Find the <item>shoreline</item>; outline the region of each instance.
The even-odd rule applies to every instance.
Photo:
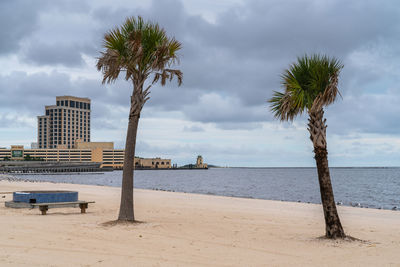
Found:
[[[159,265],[164,266],[313,266],[361,266],[400,265],[400,234],[398,226],[400,219],[400,213],[388,210],[362,209],[340,206],[338,209],[346,234],[365,241],[328,240],[318,238],[324,234],[324,221],[321,205],[311,204],[196,194],[135,189],[135,209],[136,219],[143,222],[139,224],[120,224],[108,227],[103,224],[117,219],[120,197],[120,188],[116,187],[70,184],[18,182],[3,180],[0,183],[0,191],[37,190],[70,190],[79,191],[79,199],[97,202],[89,207],[86,214],[80,214],[79,209],[69,208],[49,209],[48,214],[43,217],[37,209],[12,209],[4,207],[4,201],[9,200],[11,194],[0,200],[0,266],[27,266],[46,265],[69,266],[84,265],[107,266],[130,266],[134,265],[147,266]]]
[[[171,190],[159,188],[145,188],[135,187],[135,189],[156,191],[165,192],[183,193],[192,194],[204,195],[209,196],[216,196],[237,198],[246,199],[264,200],[271,201],[308,204],[321,205],[321,202],[317,203],[313,202],[296,200],[272,199],[262,198],[258,198],[250,196],[228,195],[219,195],[211,193],[205,193],[191,192]],[[91,184],[72,183],[64,182],[58,182],[42,180],[31,180],[18,177],[12,176],[12,174],[0,174],[0,181],[6,179],[10,181],[16,181],[38,183],[72,184],[77,185],[109,186],[115,188],[120,188],[120,185],[111,186],[113,185]],[[383,210],[400,211],[400,207],[395,206],[391,208],[381,208],[365,206],[362,204],[357,202],[353,203],[352,202],[348,203],[336,202],[337,207],[349,207],[365,209],[379,210]],[[83,176],[88,175],[105,174],[103,173],[58,173],[57,175],[81,175]],[[22,176],[27,175],[55,175],[53,174],[13,174]]]

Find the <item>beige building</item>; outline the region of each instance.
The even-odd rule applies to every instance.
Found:
[[[38,139],[37,146],[33,144],[31,149],[26,149],[22,146],[11,146],[12,149],[0,148],[0,160],[22,160],[30,158],[38,160],[60,162],[96,162],[101,163],[101,168],[106,167],[116,169],[122,169],[124,160],[124,149],[114,149],[114,142],[90,142],[90,99],[71,96],[56,96],[56,105],[49,106],[45,106],[45,115],[38,117]],[[151,158],[141,158],[137,157],[134,161],[135,167],[145,169],[166,169],[171,168],[171,159]]]
[[[38,149],[71,148],[74,146],[76,140],[79,139],[85,142],[90,142],[90,113],[91,109],[90,104],[91,102],[89,98],[82,98],[71,96],[56,96],[56,105],[45,106],[45,115],[41,116],[38,116]]]
[[[73,148],[33,149],[26,149],[22,146],[11,146],[12,149],[0,148],[0,160],[23,160],[27,157],[38,159],[45,161],[62,162],[100,162],[102,168],[106,167],[116,169],[123,169],[124,153],[124,149],[114,149],[114,145],[113,142],[84,142],[77,140]],[[134,162],[137,169],[167,169],[171,168],[171,159],[151,158],[141,158],[137,157]]]
[[[196,162],[196,164],[195,168],[200,168],[204,169],[203,168],[207,169],[208,167],[208,165],[207,164],[203,162],[203,159],[201,155],[198,155]]]

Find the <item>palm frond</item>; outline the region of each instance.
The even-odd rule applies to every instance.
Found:
[[[152,84],[157,83],[161,78],[161,85],[165,85],[167,80],[172,81],[173,78],[176,77],[178,82],[178,86],[182,84],[183,77],[183,73],[179,70],[169,69],[165,69],[161,72],[155,73],[154,78]]]
[[[98,59],[97,65],[97,69],[100,71],[101,70],[103,74],[103,78],[102,83],[110,83],[116,80],[118,77],[122,69],[119,53],[117,51],[108,49],[106,52],[101,52],[102,56]]]
[[[343,65],[336,59],[316,54],[311,56],[304,55],[298,58],[296,63],[291,64],[287,70],[281,76],[284,92],[274,92],[273,96],[270,100],[271,106],[271,110],[278,119],[282,120],[293,120],[296,116],[301,114],[306,111],[320,109],[334,102],[338,94],[340,95],[338,88],[338,77]]]
[[[104,45],[105,50],[98,59],[97,65],[97,69],[103,73],[103,83],[110,83],[115,81],[118,77],[121,71],[125,71],[125,80],[133,80],[138,77],[147,77],[152,73],[156,73],[157,78],[156,81],[160,79],[163,86],[167,80],[172,80],[173,77],[177,77],[179,86],[182,82],[182,71],[169,69],[169,67],[179,62],[179,57],[177,53],[181,48],[181,44],[173,38],[169,38],[164,29],[160,28],[158,24],[149,21],[145,21],[140,16],[136,18],[132,17],[127,18],[123,25],[106,33],[104,37]]]

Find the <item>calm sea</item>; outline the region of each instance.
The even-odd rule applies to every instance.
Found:
[[[226,196],[289,201],[295,201],[315,203],[320,203],[319,187],[316,169],[312,168],[212,168],[207,170],[141,170],[135,171],[135,187],[139,188]],[[341,202],[342,205],[389,209],[396,207],[400,208],[400,168],[331,168],[331,176],[336,202]],[[115,171],[102,174],[95,173],[87,174],[28,175],[13,175],[21,179],[94,185],[121,186],[122,171]]]

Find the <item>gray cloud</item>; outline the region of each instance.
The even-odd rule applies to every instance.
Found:
[[[71,0],[73,1],[63,0],[59,0],[55,6],[53,2],[45,1],[39,1],[41,9],[38,12],[40,18],[36,24],[35,31],[32,32],[30,38],[25,38],[21,46],[21,55],[25,61],[39,65],[63,65],[68,67],[81,66],[83,62],[82,54],[95,56],[101,44],[97,35],[98,31],[102,28],[103,24],[95,23],[90,13],[91,9],[87,1]]]
[[[183,111],[192,120],[204,122],[216,122],[220,123],[227,122],[247,122],[262,121],[267,118],[266,108],[261,106],[245,106],[239,98],[230,96],[222,96],[215,93],[202,95],[197,103],[184,106]]]
[[[215,24],[210,23],[199,17],[195,17],[179,13],[184,11],[176,1],[169,1],[176,4],[172,14],[160,15],[164,7],[153,1],[149,17],[156,17],[159,22],[182,40],[184,47],[181,67],[185,76],[184,86],[175,91],[194,90],[203,91],[187,105],[185,101],[181,101],[185,113],[191,120],[221,122],[263,121],[272,119],[264,101],[270,97],[272,90],[280,89],[279,75],[296,57],[305,53],[327,53],[341,59],[346,64],[341,77],[341,90],[344,96],[354,100],[349,92],[358,92],[364,96],[364,100],[372,101],[376,99],[367,89],[374,83],[384,87],[397,86],[399,79],[395,77],[390,81],[382,81],[382,77],[389,77],[384,68],[376,71],[389,60],[398,62],[397,58],[387,56],[399,54],[393,49],[400,40],[397,24],[400,13],[395,2],[386,2],[382,5],[373,1],[358,1],[354,2],[332,1],[321,5],[311,1],[250,1],[241,6],[226,11],[218,16]],[[238,101],[231,101],[230,106],[222,108],[211,101],[209,104],[203,103],[196,110],[196,103],[200,103],[200,96],[212,93],[222,97],[226,95],[237,97]],[[386,56],[385,60],[372,65],[367,69],[354,63],[355,55],[359,57],[368,57],[372,55],[376,57]],[[385,114],[366,109],[364,112],[378,120]],[[155,105],[169,109],[168,100]],[[375,132],[381,126],[376,123]],[[178,104],[173,107],[183,109]],[[390,94],[399,94],[397,91]]]
[[[33,30],[37,28],[38,14],[41,5],[32,1],[14,0],[4,0],[0,2],[0,31],[2,35],[0,45],[0,55],[3,54],[15,52],[19,49],[21,41],[25,38],[29,38]]]
[[[54,97],[57,95],[63,95],[70,91],[70,81],[68,75],[57,73],[45,74],[47,73],[40,73],[29,75],[24,72],[13,72],[12,74],[0,76],[0,90],[4,97],[0,98],[0,104],[1,108],[13,108],[17,107],[21,110],[30,111],[36,113],[44,110],[43,104],[50,104],[54,102]]]
[[[59,44],[49,45],[45,43],[38,43],[36,42],[28,47],[25,57],[28,62],[37,64],[42,65],[52,65],[61,64],[67,66],[78,66],[83,64],[83,60],[79,51],[82,50],[78,47],[71,45]]]
[[[384,92],[377,94],[349,97],[344,99],[342,103],[338,103],[327,111],[328,122],[329,126],[328,131],[335,134],[343,134],[347,135],[356,132],[386,134],[399,134],[400,132],[399,116],[400,112],[400,94],[399,90],[393,91]]]
[[[400,8],[396,1],[350,1],[339,0],[326,2],[308,1],[260,1],[256,0],[246,1],[217,14],[215,24],[199,16],[189,15],[182,1],[176,0],[153,0],[148,8],[140,8],[121,6],[98,6],[93,2],[75,0],[56,2],[42,1],[34,6],[28,1],[2,1],[0,11],[1,28],[5,37],[0,46],[0,54],[17,53],[21,61],[26,64],[51,66],[86,67],[81,55],[87,55],[93,58],[99,55],[103,34],[108,30],[122,23],[126,17],[139,15],[158,22],[172,35],[182,42],[183,46],[180,68],[184,74],[184,84],[178,88],[174,82],[162,88],[158,85],[152,88],[151,99],[146,105],[144,112],[154,110],[183,112],[188,120],[207,123],[211,122],[224,129],[247,128],[258,128],[261,122],[273,120],[266,101],[274,91],[280,88],[280,73],[301,54],[319,52],[337,56],[346,65],[341,74],[340,87],[344,98],[328,109],[327,114],[331,133],[344,134],[355,131],[382,133],[398,133],[396,118],[400,96],[398,73],[399,69]],[[127,114],[117,114],[111,110],[122,110],[128,106],[132,88],[130,84],[122,79],[111,85],[101,85],[99,80],[81,78],[73,81],[68,75],[57,72],[29,74],[20,72],[0,76],[0,90],[5,97],[0,99],[3,108],[20,104],[22,108],[37,113],[42,112],[44,103],[54,103],[54,96],[67,94],[91,97],[94,104],[94,123],[101,125],[101,120],[113,122],[110,116],[119,116],[116,123],[125,118]]]

